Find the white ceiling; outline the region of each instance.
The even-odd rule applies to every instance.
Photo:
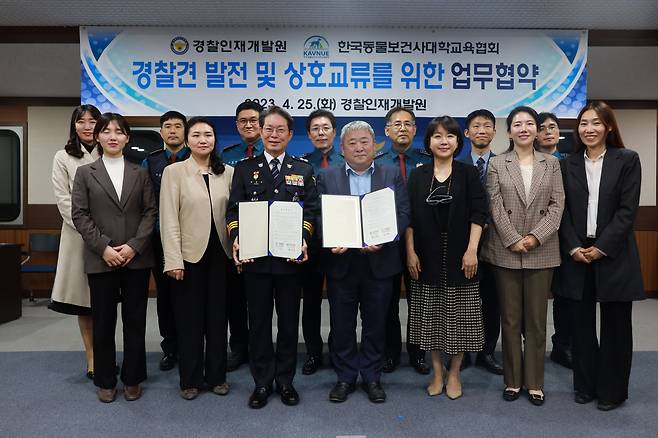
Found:
[[[424,0],[417,1],[395,0],[288,0],[284,2],[245,0],[216,1],[208,0],[168,0],[153,2],[126,0],[93,1],[89,0],[32,0],[28,1],[0,0],[0,26],[158,25],[167,26],[353,26],[469,28],[540,28],[638,30],[658,29],[658,0],[500,0],[496,1],[478,0],[446,1]]]

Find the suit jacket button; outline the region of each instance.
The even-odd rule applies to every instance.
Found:
[[[512,214],[512,211],[510,210],[507,211],[508,214]]]
[[[279,190],[278,189],[274,189],[274,193],[277,194],[279,193]]]
[[[545,214],[545,211],[544,210],[540,210],[540,214],[543,215]]]

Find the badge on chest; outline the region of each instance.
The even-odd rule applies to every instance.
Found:
[[[303,187],[304,185],[304,179],[303,175],[298,175],[292,174],[290,175],[285,175],[285,183],[286,185]]]

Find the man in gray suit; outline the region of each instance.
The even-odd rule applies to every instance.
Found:
[[[481,352],[477,354],[475,364],[494,374],[503,375],[503,367],[496,361],[494,353],[500,331],[500,312],[492,269],[488,263],[480,261],[480,292],[482,301],[485,337],[485,343]],[[471,143],[471,153],[465,157],[461,161],[475,166],[478,170],[480,180],[486,191],[486,178],[489,161],[495,154],[491,151],[490,146],[496,132],[495,127],[495,117],[491,112],[485,109],[480,109],[472,112],[467,116],[464,133]],[[462,363],[462,368],[467,368],[471,364],[470,354],[465,354]],[[488,227],[484,226],[483,239]]]

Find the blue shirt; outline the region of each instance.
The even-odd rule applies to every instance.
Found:
[[[491,156],[491,151],[489,150],[488,152],[482,155],[478,155],[472,151],[471,152],[471,157],[473,165],[477,167],[477,162],[480,157],[484,159],[485,165],[485,169],[486,171],[488,167],[488,163]]]
[[[345,163],[346,173],[349,179],[350,187],[350,195],[364,195],[371,192],[371,177],[374,170],[374,160],[368,169],[360,175],[355,172],[350,166],[347,162]]]
[[[552,155],[556,157],[558,160],[562,160],[566,158],[567,158],[568,155],[564,153],[560,152],[556,149],[556,150]]]
[[[421,165],[429,163],[433,160],[432,156],[424,150],[411,147],[404,152],[405,162],[406,179],[408,179],[412,170]],[[378,163],[395,167],[400,168],[400,163],[399,152],[395,150],[391,147],[390,149],[381,155],[377,156]]]
[[[323,153],[318,149],[314,149],[313,151],[303,155],[303,158],[307,160],[312,166],[314,171],[314,174],[318,174],[321,168]],[[342,165],[345,161],[343,156],[337,151],[335,147],[332,147],[328,153],[328,161],[329,167],[333,167]]]
[[[223,162],[234,167],[237,163],[247,157],[247,149],[248,143],[243,140],[240,143],[228,146],[222,150],[221,155]],[[264,149],[262,139],[260,138],[253,143],[253,156],[255,157],[261,155]]]
[[[176,154],[176,162],[181,161],[187,158],[187,154],[189,154],[189,149],[187,146],[183,146]],[[172,155],[172,151],[169,148],[165,147],[164,150],[165,157],[167,161],[170,161]],[[148,160],[145,157],[140,166],[148,170],[149,168]]]

